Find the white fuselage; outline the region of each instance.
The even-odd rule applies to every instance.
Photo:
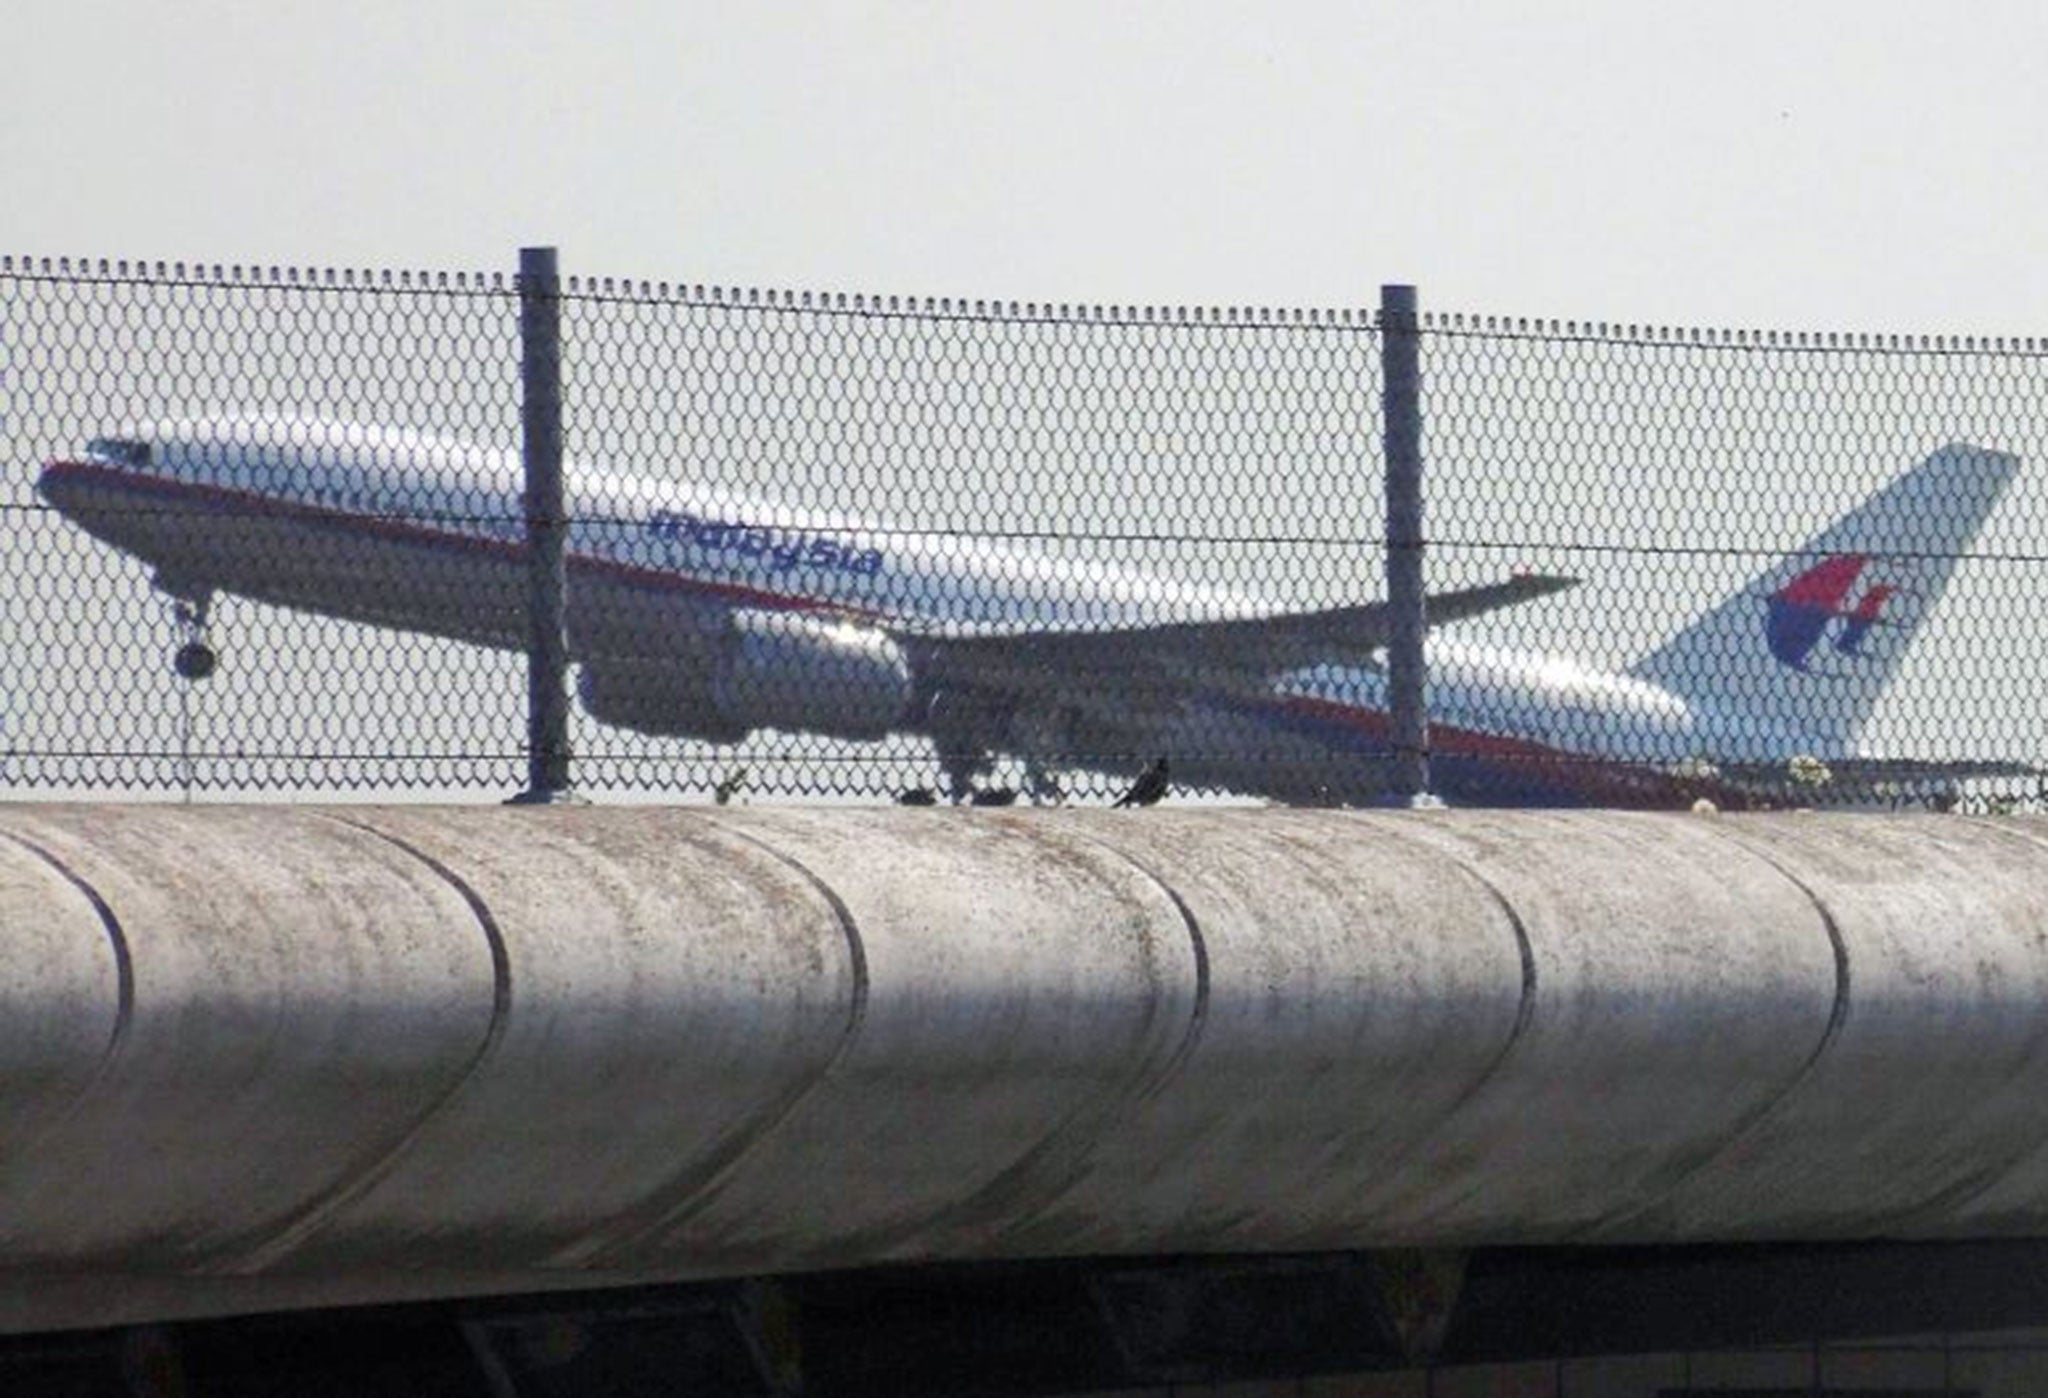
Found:
[[[43,471],[42,494],[86,529],[147,561],[170,592],[223,590],[309,611],[500,647],[524,646],[525,526],[517,455],[388,428],[281,418],[170,425],[103,442]],[[687,656],[708,645],[733,610],[813,616],[908,638],[1013,634],[1022,629],[1114,632],[1136,626],[1250,619],[1272,613],[1257,597],[1112,563],[1064,559],[1014,543],[842,522],[802,509],[571,465],[567,472],[571,655]],[[1750,760],[1802,752],[1801,735],[1717,722],[1659,686],[1547,656],[1470,645],[1436,635],[1428,647],[1436,782],[1451,798],[1499,804],[1664,804],[1699,787],[1672,774],[1707,751]],[[1192,690],[1145,714],[1140,731],[1104,735],[1077,751],[1174,752],[1176,779],[1291,800],[1360,801],[1376,795],[1389,755],[1384,674],[1371,656],[1357,664],[1317,666],[1278,677],[1263,698]],[[896,726],[924,732],[917,709]]]

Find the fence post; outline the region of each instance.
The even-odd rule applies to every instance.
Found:
[[[1385,457],[1386,577],[1389,612],[1388,690],[1393,758],[1387,793],[1388,804],[1419,807],[1439,804],[1429,792],[1425,641],[1427,625],[1423,572],[1423,533],[1419,329],[1416,289],[1408,285],[1382,285],[1380,312]]]
[[[556,248],[530,247],[521,249],[519,279],[522,355],[522,441],[525,481],[523,499],[527,559],[528,669],[528,787],[512,799],[511,804],[550,804],[576,801],[569,782],[565,546],[567,529],[562,475],[560,289]]]

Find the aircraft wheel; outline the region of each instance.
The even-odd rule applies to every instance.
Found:
[[[217,665],[217,656],[214,650],[205,643],[194,641],[180,645],[174,656],[174,669],[181,678],[190,681],[202,681],[213,674]]]

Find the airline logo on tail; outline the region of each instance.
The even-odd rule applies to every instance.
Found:
[[[1853,658],[1861,657],[1871,629],[1885,622],[1884,609],[1900,590],[1896,585],[1880,581],[1871,582],[1850,606],[1848,599],[1872,561],[1866,554],[1843,554],[1829,557],[1791,580],[1768,597],[1764,631],[1771,652],[1784,666],[1809,672],[1813,653],[1837,622],[1831,648],[1839,654]]]

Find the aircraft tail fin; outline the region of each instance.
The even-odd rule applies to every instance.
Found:
[[[1630,672],[1686,699],[1705,721],[1702,730],[1730,755],[1775,746],[1794,737],[1829,754],[1850,753],[1925,618],[1931,613],[1955,567],[2017,470],[2017,457],[1986,448],[1954,443],[1940,449],[1771,566],[1641,660]]]

